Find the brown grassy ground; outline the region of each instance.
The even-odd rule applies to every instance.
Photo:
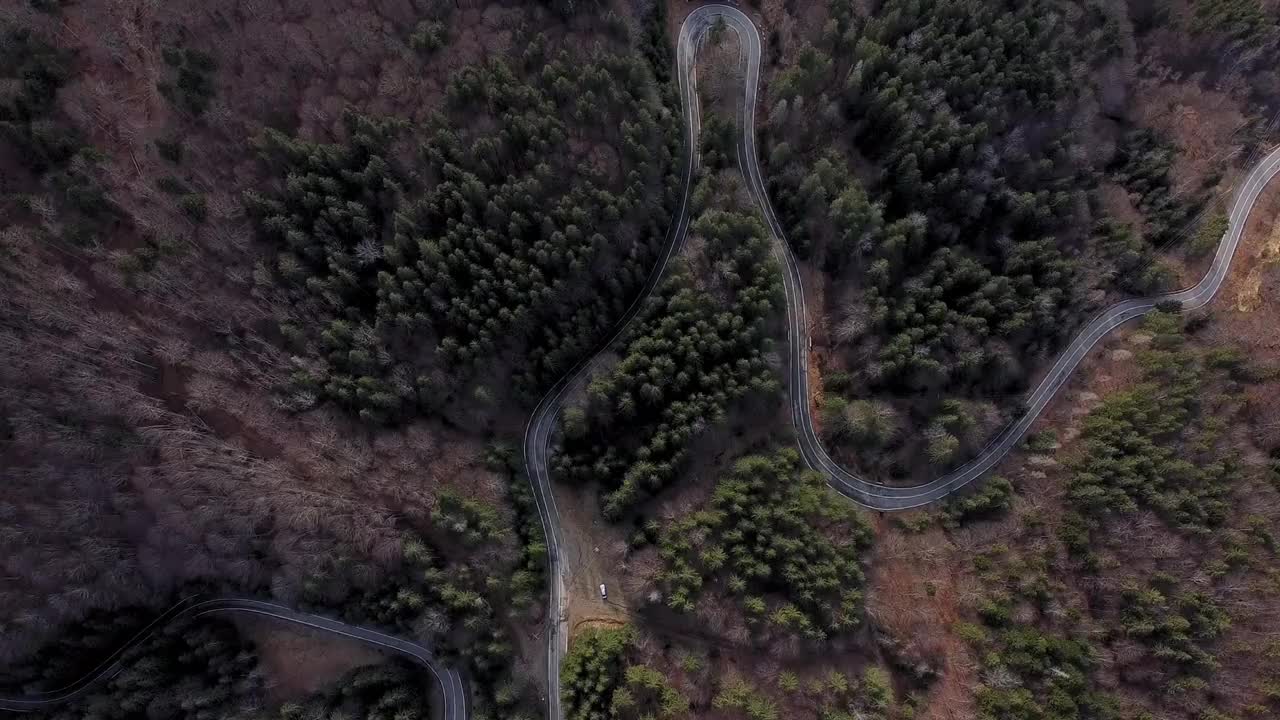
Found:
[[[275,704],[301,699],[331,684],[355,668],[385,662],[385,656],[363,645],[324,634],[293,628],[267,619],[236,619],[237,628],[253,643],[258,653],[268,701]]]

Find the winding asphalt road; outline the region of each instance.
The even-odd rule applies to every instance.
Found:
[[[429,649],[417,643],[372,629],[352,625],[326,617],[297,611],[274,603],[239,597],[203,598],[196,597],[178,602],[136,634],[97,667],[72,683],[59,689],[16,697],[0,697],[0,710],[27,712],[45,710],[84,695],[100,682],[110,679],[122,670],[123,657],[131,650],[143,643],[164,626],[182,617],[199,617],[204,615],[237,613],[262,616],[327,633],[349,638],[367,645],[406,656],[429,670],[437,681],[443,698],[444,720],[466,720],[469,712],[466,688],[458,672],[440,664]]]
[[[551,437],[566,395],[590,376],[599,357],[625,330],[660,281],[670,261],[683,245],[690,221],[688,209],[699,126],[699,115],[694,58],[710,29],[720,20],[739,37],[746,74],[738,144],[739,164],[745,180],[773,235],[775,254],[782,268],[788,320],[787,382],[793,421],[803,457],[810,467],[824,473],[832,487],[860,505],[880,511],[904,510],[935,502],[980,477],[997,465],[1024,435],[1084,357],[1104,337],[1119,325],[1153,311],[1160,302],[1175,301],[1188,311],[1206,305],[1220,289],[1240,241],[1247,218],[1264,186],[1280,172],[1280,148],[1271,152],[1251,170],[1236,195],[1229,218],[1229,227],[1204,278],[1193,288],[1151,298],[1127,300],[1107,308],[1082,329],[1025,401],[1026,413],[1003,430],[975,460],[944,476],[914,487],[888,487],[863,479],[839,466],[824,449],[815,430],[808,400],[808,324],[799,267],[771,206],[756,155],[754,120],[760,70],[761,40],[753,21],[735,7],[708,4],[692,11],[681,27],[677,47],[677,65],[686,134],[682,197],[661,254],[637,299],[620,320],[612,336],[556,383],[537,405],[526,428],[523,444],[526,467],[547,539],[550,593],[547,632],[547,718],[562,720],[559,670],[568,642],[566,590],[573,560],[561,537],[560,520],[548,470]],[[439,683],[445,702],[445,720],[467,720],[467,691],[457,671],[441,666],[428,649],[408,640],[266,602],[241,597],[179,602],[91,673],[62,689],[22,697],[0,698],[0,709],[19,711],[40,710],[85,694],[93,685],[120,672],[122,656],[168,622],[182,616],[235,612],[261,615],[339,635],[410,657],[430,670]]]
[[[1027,411],[999,433],[975,459],[944,476],[916,486],[888,487],[862,478],[839,466],[826,452],[814,428],[808,389],[808,322],[799,267],[769,201],[756,153],[754,123],[761,51],[760,37],[754,23],[738,9],[721,4],[700,7],[689,15],[681,32],[679,49],[682,91],[686,110],[698,106],[693,84],[691,56],[710,27],[720,19],[739,36],[746,65],[745,95],[740,110],[739,164],[748,186],[773,235],[775,255],[782,267],[788,314],[788,346],[787,379],[789,398],[800,449],[808,466],[825,474],[832,487],[860,505],[876,510],[904,510],[932,503],[976,480],[996,466],[1020,440],[1064,384],[1087,353],[1110,332],[1127,321],[1149,314],[1162,302],[1179,302],[1183,311],[1198,309],[1212,300],[1225,279],[1250,212],[1263,189],[1280,171],[1280,147],[1263,158],[1250,172],[1234,197],[1228,227],[1205,277],[1192,288],[1149,298],[1125,300],[1105,309],[1077,334],[1035,389],[1023,400]]]
[[[738,35],[746,72],[739,128],[743,130],[737,147],[742,174],[772,233],[775,255],[783,270],[788,322],[787,385],[792,415],[802,456],[810,467],[823,473],[833,488],[864,508],[887,511],[905,510],[933,503],[979,478],[996,466],[1020,440],[1091,349],[1115,327],[1151,312],[1163,301],[1177,301],[1185,312],[1206,305],[1220,288],[1238,246],[1249,213],[1265,185],[1280,172],[1280,147],[1269,154],[1254,167],[1237,193],[1229,217],[1229,227],[1205,276],[1194,288],[1151,298],[1126,300],[1104,310],[1078,333],[1035,390],[1025,398],[1026,412],[994,438],[977,458],[947,475],[914,487],[889,487],[861,478],[838,465],[821,445],[808,401],[808,323],[799,267],[769,201],[756,153],[754,122],[760,72],[761,40],[755,24],[737,8],[725,5],[706,5],[692,11],[681,26],[677,46],[677,66],[686,133],[683,197],[662,254],[638,299],[621,319],[612,337],[587,359],[567,373],[544,397],[529,420],[524,439],[525,462],[548,541],[550,593],[547,654],[548,674],[547,718],[561,720],[559,669],[569,639],[565,590],[573,565],[560,535],[560,522],[548,469],[551,438],[567,392],[585,382],[602,352],[621,335],[661,278],[670,260],[682,247],[689,225],[688,202],[696,156],[700,112],[696,88],[695,55],[718,20]]]

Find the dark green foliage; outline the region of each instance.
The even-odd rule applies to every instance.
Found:
[[[61,210],[62,238],[75,245],[88,246],[101,242],[122,218],[121,210],[108,195],[102,180],[102,170],[99,165],[101,155],[89,148],[82,148],[73,155],[67,163],[48,172],[45,179],[55,201]]]
[[[576,638],[563,662],[560,686],[568,720],[672,720],[683,717],[689,709],[689,701],[673,688],[662,673],[648,666],[632,664],[627,661],[627,651],[635,639],[634,631],[628,627],[613,629],[589,629]]]
[[[1206,535],[1226,517],[1230,487],[1241,471],[1234,457],[1216,450],[1217,420],[1200,413],[1201,393],[1208,375],[1203,359],[1184,348],[1179,316],[1159,312],[1149,317],[1144,327],[1155,335],[1151,348],[1143,352],[1144,383],[1111,396],[1086,418],[1082,435],[1085,446],[1071,465],[1074,473],[1069,484],[1069,500],[1085,515],[1134,512],[1140,508],[1151,508],[1176,527]]]
[[[76,0],[28,0],[31,7],[41,12],[52,14],[57,14],[61,12],[62,8],[73,3]]]
[[[1151,244],[1160,246],[1173,240],[1203,204],[1204,198],[1187,198],[1176,195],[1170,173],[1175,153],[1174,146],[1154,131],[1145,128],[1128,132],[1121,144],[1110,168],[1113,175],[1136,200],[1136,205],[1146,221],[1145,237]]]
[[[188,187],[183,181],[173,176],[162,176],[156,180],[156,185],[158,189],[167,194],[176,195],[182,195],[188,193]]]
[[[422,21],[416,27],[410,38],[410,46],[416,51],[425,55],[431,54],[445,46],[448,42],[448,28],[445,23],[438,21]]]
[[[411,170],[392,157],[391,144],[418,132],[402,122],[347,116],[348,136],[341,144],[309,144],[269,131],[262,141],[263,155],[278,166],[284,181],[278,191],[246,196],[262,234],[283,248],[275,273],[322,321],[290,332],[319,360],[295,376],[296,408],[331,398],[374,423],[391,422],[417,412],[439,410],[462,379],[506,350],[527,360],[515,369],[515,390],[530,393],[565,370],[595,343],[644,279],[666,217],[667,173],[674,155],[666,128],[668,113],[655,98],[647,66],[639,56],[595,52],[582,58],[565,52],[547,58],[545,36],[529,42],[522,68],[494,60],[458,71],[447,86],[447,114],[430,120],[420,152],[422,167]],[[618,163],[592,164],[576,146],[595,146]],[[491,386],[466,388],[474,397],[497,403]],[[419,350],[434,337],[434,354]]]
[[[690,708],[689,700],[670,685],[667,678],[661,672],[645,665],[630,665],[625,669],[623,686],[615,690],[610,705],[611,716],[623,720],[672,720],[685,717]]]
[[[1003,476],[994,475],[984,480],[976,490],[947,501],[942,511],[943,525],[949,528],[957,528],[975,520],[980,520],[1003,514],[1011,505],[1013,494],[1013,485]]]
[[[566,436],[556,465],[560,476],[574,482],[599,482],[609,491],[603,498],[605,515],[615,519],[672,481],[688,451],[688,443],[710,422],[722,422],[730,404],[751,390],[770,395],[778,390],[779,380],[764,358],[769,346],[765,323],[781,304],[781,279],[770,255],[767,231],[755,216],[715,209],[697,218],[690,232],[706,239],[705,255],[716,262],[722,281],[716,295],[697,287],[688,271],[678,267],[649,300],[626,337],[622,360],[606,375],[595,378],[589,387],[588,430],[580,439]]]
[[[221,720],[249,716],[261,690],[261,679],[254,671],[257,665],[256,653],[243,642],[228,622],[201,618],[176,621],[158,630],[153,637],[125,656],[119,673],[86,695],[48,714],[56,720],[90,718],[101,720],[132,720],[139,717],[162,718],[173,720]]]
[[[661,529],[659,549],[666,566],[658,578],[666,590],[668,606],[684,611],[692,610],[697,595],[708,580],[722,582],[730,593],[738,597],[752,622],[765,621],[787,632],[818,640],[856,628],[861,620],[863,575],[860,554],[870,543],[870,531],[854,509],[839,499],[827,486],[819,473],[801,469],[798,454],[791,448],[767,456],[750,456],[737,461],[731,471],[720,479],[707,505]],[[781,602],[767,603],[772,596],[780,596]]]
[[[985,720],[1120,720],[1116,700],[1097,689],[1091,676],[1097,665],[1096,652],[1085,639],[1008,620],[1006,615],[995,620],[987,613],[985,620],[991,630],[966,624],[956,632],[973,644],[982,661],[984,682],[977,687],[976,693],[980,719]]]
[[[43,690],[65,686],[93,669],[151,621],[157,612],[154,608],[132,607],[91,611],[82,619],[71,623],[50,642],[29,658],[19,662],[6,664],[0,671],[0,695],[22,695],[25,689]]]
[[[376,240],[386,233],[401,184],[386,157],[388,147],[404,124],[393,121],[376,121],[349,113],[345,117],[349,135],[348,144],[320,145],[294,140],[274,130],[267,130],[260,142],[261,153],[280,162],[287,170],[287,181],[279,197],[268,197],[250,191],[244,200],[262,236],[284,248],[277,262],[278,275],[293,286],[295,298],[309,300],[323,320],[317,343],[326,363],[314,369],[301,371],[294,376],[294,385],[323,399],[333,399],[372,423],[393,420],[417,400],[408,368],[398,370],[394,384],[389,376],[396,371],[384,342],[370,323],[376,280],[374,262],[382,252]]]
[[[1132,584],[1124,588],[1121,594],[1120,627],[1124,634],[1137,639],[1150,647],[1153,658],[1191,669],[1207,670],[1217,666],[1217,662],[1204,646],[1230,627],[1230,619],[1222,608],[1207,594],[1200,592],[1177,592],[1171,577],[1156,577],[1153,582],[1144,587]]]
[[[509,583],[511,602],[518,607],[530,606],[543,595],[546,582],[547,547],[545,533],[532,493],[532,486],[523,472],[524,465],[520,456],[509,445],[490,446],[486,454],[486,464],[490,470],[503,474],[508,482],[507,487],[517,518],[515,529],[520,541],[521,553],[520,567],[512,573]]]
[[[889,674],[875,665],[868,665],[861,676],[843,674],[836,670],[829,670],[824,676],[810,680],[801,688],[799,678],[792,672],[783,672],[778,679],[779,687],[791,695],[792,702],[799,700],[821,720],[887,720],[892,717],[910,718],[911,700],[902,707],[902,716],[895,713],[894,693]],[[746,709],[749,717],[770,715],[766,705],[749,702],[731,704]],[[744,688],[731,686],[720,697],[727,701]],[[739,696],[747,700],[754,693],[748,692]]]
[[[566,18],[571,17],[577,14],[589,14],[598,10],[601,6],[601,0],[539,0],[545,5]]]
[[[1131,227],[1105,218],[1096,224],[1094,232],[1094,242],[1099,252],[1107,259],[1111,266],[1101,279],[1103,285],[1113,285],[1133,294],[1150,294],[1167,288],[1173,280],[1173,272],[1155,256],[1154,249],[1136,235]]]
[[[324,608],[340,607],[349,622],[383,627],[415,637],[431,645],[450,663],[465,667],[483,693],[479,700],[487,707],[508,709],[529,700],[527,685],[512,674],[514,654],[507,617],[519,618],[515,603],[511,602],[509,566],[501,561],[501,554],[512,541],[510,529],[496,527],[489,512],[475,503],[454,496],[446,499],[435,518],[462,541],[446,562],[434,547],[409,532],[405,536],[399,565],[390,576],[369,584],[359,584],[368,574],[367,560],[345,556],[330,557],[330,564],[304,581],[305,600]],[[477,545],[476,537],[488,540]]]
[[[435,689],[424,669],[401,660],[389,663],[352,670],[341,679],[301,702],[290,702],[281,706],[278,716],[281,720],[310,720],[314,718],[360,718],[364,720],[430,720],[431,714],[427,688]]]
[[[714,708],[722,710],[728,709],[738,711],[750,720],[778,720],[779,714],[776,703],[766,695],[762,693],[741,677],[732,677],[724,685],[713,699],[712,704]]]
[[[122,273],[127,287],[136,287],[139,276],[152,271],[162,259],[177,255],[186,248],[171,238],[159,238],[151,236],[144,236],[140,245],[127,252],[117,255],[115,262],[117,269]]]
[[[16,152],[18,157],[32,172],[39,174],[69,161],[82,144],[77,133],[54,118],[56,93],[70,76],[72,58],[28,30],[0,26],[0,82],[17,81],[17,90],[0,98],[0,140],[5,140]]]
[[[203,194],[193,193],[187,193],[178,198],[179,207],[188,218],[197,223],[202,223],[206,221],[208,216],[208,211],[207,200]]]
[[[704,167],[710,171],[716,171],[736,167],[736,150],[739,131],[733,119],[717,114],[711,114],[704,120],[699,137],[701,145],[700,150]]]
[[[175,164],[179,164],[183,161],[184,147],[182,142],[178,137],[171,140],[157,139],[153,142],[161,157],[170,162]]]
[[[633,633],[629,628],[609,629],[592,628],[585,631],[576,638],[564,659],[561,672],[561,694],[568,720],[597,720],[608,717],[614,692],[622,685],[625,651],[633,639]]]
[[[101,177],[100,154],[84,144],[81,135],[58,111],[56,101],[57,91],[71,76],[74,58],[28,30],[0,25],[0,86],[13,84],[13,90],[0,96],[0,142],[11,147],[14,156],[35,178],[45,195],[26,195],[19,198],[30,210],[42,212],[55,211],[57,220],[56,236],[47,239],[76,246],[92,246],[113,233],[125,219],[118,207],[109,197]],[[0,176],[0,198],[14,190],[9,185],[20,180],[20,172]]]
[[[206,53],[196,50],[171,46],[163,49],[162,56],[166,64],[175,75],[171,79],[159,82],[158,87],[162,95],[180,108],[194,115],[200,115],[207,109],[215,93],[213,75],[217,68],[215,60]]]
[[[1215,209],[1202,219],[1188,250],[1194,256],[1201,256],[1211,253],[1217,249],[1229,227],[1229,221],[1225,212],[1220,209]]]
[[[1049,1],[980,3],[969,0],[886,0],[867,9],[845,0],[832,0],[830,18],[819,41],[798,51],[794,61],[768,86],[772,105],[765,134],[772,194],[793,247],[827,273],[833,336],[854,375],[859,396],[892,403],[908,426],[929,427],[946,397],[1017,397],[1025,389],[1035,356],[1053,351],[1083,317],[1087,297],[1079,292],[1080,216],[1097,175],[1072,109],[1090,103],[1091,86],[1074,75],[1115,50],[1119,29],[1090,5]],[[909,436],[888,447],[911,473],[922,458],[945,467],[981,445],[947,431],[927,448]],[[1011,399],[1002,401],[1005,418],[1017,411]]]
[[[672,50],[667,28],[667,11],[665,2],[653,2],[651,10],[644,16],[642,31],[641,51],[649,62],[659,84],[666,86],[671,81]]]

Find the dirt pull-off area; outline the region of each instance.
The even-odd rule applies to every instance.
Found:
[[[261,670],[269,701],[279,703],[302,698],[333,683],[355,668],[384,662],[386,657],[364,645],[326,634],[322,634],[286,625],[278,621],[256,618],[236,618],[235,623],[240,632],[252,641],[259,653]]]
[[[568,573],[566,600],[571,641],[582,629],[593,626],[615,626],[629,622],[631,601],[623,595],[623,584],[628,572],[625,554],[627,546],[620,529],[607,523],[601,517],[595,491],[574,489],[555,485],[555,496],[560,516],[563,545],[560,550]],[[608,601],[603,599],[600,592],[601,584],[605,585],[609,593]]]

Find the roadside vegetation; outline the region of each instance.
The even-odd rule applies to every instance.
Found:
[[[1200,335],[1211,318],[1157,312],[1132,332],[1126,353],[1107,361],[1106,373],[1125,378],[1121,386],[1051,432],[1034,433],[1027,441],[1024,459],[964,496],[900,523],[910,540],[885,539],[905,564],[955,561],[968,567],[959,577],[923,573],[924,592],[913,598],[937,613],[946,581],[965,588],[962,619],[943,631],[962,643],[978,670],[973,679],[941,691],[971,696],[976,716],[990,719],[1117,720],[1124,718],[1254,718],[1274,714],[1271,625],[1280,610],[1280,585],[1275,584],[1276,545],[1272,531],[1280,504],[1270,467],[1248,459],[1276,442],[1271,410],[1263,407],[1277,383],[1268,359],[1252,358]],[[880,597],[870,611],[884,629],[901,621],[898,599]],[[955,666],[956,655],[928,642],[937,655],[908,658],[904,666]],[[917,652],[927,629],[896,637],[889,647]],[[924,686],[938,689],[952,681],[934,676]]]
[[[69,674],[116,643],[139,618],[149,618],[183,588],[259,596],[384,627],[431,642],[472,680],[478,714],[515,719],[539,704],[512,633],[541,621],[547,550],[519,459],[500,445],[496,425],[581,357],[635,295],[667,230],[680,128],[672,113],[663,18],[612,12],[596,3],[495,3],[484,9],[436,0],[354,7],[266,5],[241,15],[181,0],[163,7],[24,1],[0,14],[0,420],[0,459],[7,491],[0,512],[0,555],[6,557],[0,659],[6,683],[38,685]],[[157,717],[234,717],[233,702],[169,713],[167,679],[137,686],[120,711],[134,718],[154,699]],[[340,699],[322,713],[395,714],[422,698],[379,700],[370,693],[367,710]]]
[[[185,720],[212,720],[216,718],[255,718],[263,687],[261,674],[256,673],[257,658],[253,646],[241,639],[231,624],[219,620],[183,619],[159,630],[155,636],[122,658],[121,671],[83,697],[49,712],[47,717],[58,720],[69,720],[89,717],[110,720],[143,717],[161,717]]]
[[[1173,178],[1178,150],[1164,132],[1131,124],[1118,106],[1125,94],[1110,80],[1080,83],[1073,78],[1125,63],[1131,29],[1122,14],[1093,3],[975,3],[964,0],[884,3],[873,10],[838,0],[828,3],[825,23],[803,40],[792,40],[787,59],[767,82],[768,118],[764,124],[765,174],[792,247],[821,274],[824,320],[815,331],[822,376],[821,433],[840,460],[885,481],[933,478],[971,457],[1014,416],[1035,372],[1101,304],[1123,293],[1149,293],[1168,288],[1174,277],[1157,252],[1182,243],[1201,254],[1221,237],[1222,221],[1209,212],[1211,192],[1222,176],[1215,169],[1188,183]],[[1119,192],[1130,213],[1102,198]]]
[[[222,619],[190,618],[174,622],[122,658],[121,671],[82,697],[39,716],[57,720],[92,718],[107,720],[144,717],[178,720],[306,720],[310,718],[360,717],[369,720],[427,720],[436,686],[424,678],[424,668],[399,659],[356,669],[310,695],[276,705],[267,702],[266,678],[255,646],[240,636],[234,626]]]
[[[693,611],[704,586],[735,596],[750,624],[758,626],[762,635],[777,632],[818,640],[852,632],[861,624],[863,591],[862,553],[871,543],[870,531],[856,509],[833,492],[819,473],[801,468],[799,456],[793,448],[767,455],[742,457],[717,483],[708,503],[659,529],[657,543],[665,567],[659,576],[668,607],[684,612]]]
[[[629,661],[632,646],[636,639],[635,631],[629,627],[609,629],[590,628],[577,636],[564,660],[562,672],[562,693],[566,716],[570,720],[669,720],[686,716],[690,702],[670,685],[661,673],[645,665]]]
[[[303,311],[281,321],[281,330],[294,350],[313,360],[293,373],[290,403],[300,411],[331,400],[375,424],[398,422],[415,415],[437,413],[466,387],[461,402],[482,409],[533,396],[593,346],[641,286],[665,234],[674,158],[673,117],[654,88],[651,68],[641,55],[595,52],[582,58],[551,48],[549,38],[538,35],[515,62],[496,59],[455,72],[446,87],[447,106],[427,124],[415,160],[405,163],[397,150],[420,133],[403,120],[346,114],[346,138],[335,144],[314,144],[268,129],[257,147],[281,181],[245,196],[262,239],[281,248],[272,273]],[[514,387],[484,380],[506,372],[517,376]],[[526,359],[506,364],[506,356]]]
[[[603,487],[602,512],[614,521],[634,512],[678,478],[694,440],[711,425],[724,423],[731,410],[740,404],[765,404],[781,390],[777,369],[767,361],[782,305],[781,274],[770,252],[769,233],[755,212],[740,205],[744,193],[737,170],[728,156],[714,151],[718,119],[706,123],[713,130],[703,135],[704,163],[692,193],[691,223],[683,256],[673,258],[664,279],[618,345],[620,361],[591,380],[586,407],[570,407],[565,412],[563,439],[553,472],[558,480],[576,484],[596,483]]]

